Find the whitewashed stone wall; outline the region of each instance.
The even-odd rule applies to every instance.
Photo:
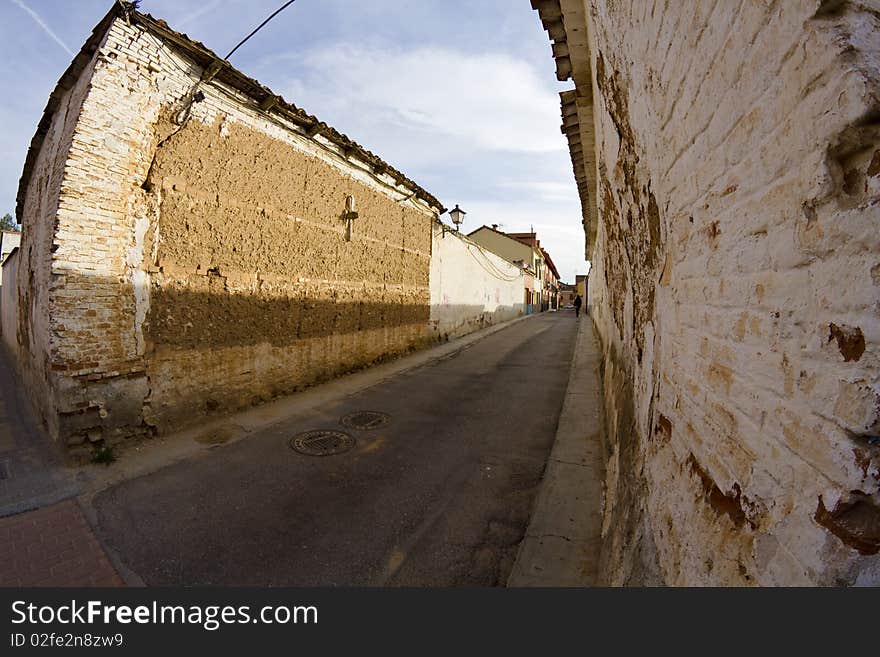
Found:
[[[590,306],[604,344],[604,381],[609,432],[603,562],[608,582],[665,582],[671,584],[880,584],[880,343],[880,4],[875,0],[844,2],[817,1],[619,2],[588,0],[595,115],[599,218],[590,285]]]
[[[9,253],[14,249],[20,246],[21,235],[20,232],[14,231],[6,231],[4,230],[0,236],[0,265],[4,262]],[[2,275],[0,275],[0,285],[2,285]]]
[[[19,347],[17,339],[18,321],[18,289],[16,284],[20,251],[14,251],[2,262],[2,270],[10,284],[0,287],[0,329],[4,343],[14,355],[18,355]]]
[[[431,298],[430,331],[435,339],[444,340],[471,332],[490,325],[512,319],[523,314],[525,282],[522,269],[437,222],[433,226],[430,282]]]

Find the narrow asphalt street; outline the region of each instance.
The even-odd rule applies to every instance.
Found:
[[[218,446],[186,460],[104,490],[93,499],[98,535],[119,561],[149,585],[383,585],[400,586],[495,585],[505,583],[529,520],[530,512],[554,438],[568,378],[577,324],[572,312],[547,313],[511,325],[455,353],[403,373],[369,389],[330,402],[233,443]],[[294,435],[317,428],[348,432],[358,442],[349,452],[327,456],[308,456],[290,447]],[[391,416],[387,424],[367,431],[342,426],[340,418],[356,411],[378,411]]]

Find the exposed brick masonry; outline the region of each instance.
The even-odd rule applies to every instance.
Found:
[[[603,341],[606,414],[608,423],[603,572],[610,583],[666,582],[672,584],[877,584],[880,580],[877,537],[880,520],[880,454],[872,438],[880,433],[880,312],[878,217],[880,210],[880,7],[875,0],[844,2],[817,1],[613,2],[609,0],[534,0],[553,39],[574,41],[588,28],[590,45],[556,50],[577,83],[578,106],[590,104],[579,120],[595,124],[595,143],[586,143],[593,130],[581,128],[581,143],[596,152],[598,222],[591,246],[590,306]]]

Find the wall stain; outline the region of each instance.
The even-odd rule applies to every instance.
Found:
[[[856,465],[863,471],[863,480],[868,477],[868,471],[871,465],[871,456],[861,449],[857,448],[853,448],[853,451]]]
[[[880,175],[880,149],[876,149],[874,153],[872,158],[866,171],[867,176],[871,177],[875,176]]]
[[[673,426],[672,422],[663,414],[659,414],[658,422],[655,431],[661,444],[668,443],[672,436]]]
[[[866,342],[862,330],[858,327],[853,327],[831,323],[829,326],[830,330],[828,341],[836,340],[839,349],[841,354],[844,358],[845,362],[858,361],[864,353],[866,346]]]
[[[729,395],[731,386],[733,381],[733,371],[728,367],[717,362],[713,362],[708,369],[708,378],[710,383],[717,389],[723,389],[726,395]]]
[[[880,552],[880,507],[861,491],[852,491],[848,500],[841,499],[832,510],[826,509],[822,496],[818,496],[818,504],[814,517],[815,521],[833,534],[846,545],[864,555],[873,555]]]
[[[650,585],[658,581],[659,563],[650,527],[645,513],[644,502],[647,496],[647,482],[644,471],[645,453],[639,437],[636,423],[631,374],[627,368],[627,363],[619,357],[613,343],[608,347],[601,371],[606,398],[615,400],[613,410],[605,412],[608,419],[608,441],[603,445],[606,464],[612,456],[612,449],[616,451],[618,477],[613,489],[605,493],[614,500],[607,525],[609,529],[608,535],[603,537],[603,547],[600,553],[599,573],[611,574],[614,570],[610,564],[622,554],[631,555],[618,584]]]
[[[708,241],[711,248],[716,249],[718,245],[719,237],[721,233],[719,221],[712,221],[705,229]]]
[[[611,529],[602,551],[602,555],[626,554],[624,567],[614,581],[642,584],[659,580],[659,561],[652,528],[644,509],[648,485],[645,473],[645,442],[650,436],[640,436],[633,397],[634,383],[633,367],[643,367],[641,360],[646,351],[646,331],[655,314],[655,291],[667,260],[663,242],[660,209],[645,168],[640,163],[640,148],[630,122],[627,80],[616,67],[608,66],[602,52],[597,52],[596,76],[599,93],[619,138],[618,158],[612,167],[600,161],[598,175],[599,216],[607,238],[603,261],[608,303],[620,340],[632,341],[632,348],[618,354],[612,343],[605,346],[604,375],[606,398],[614,398],[614,408],[609,410],[608,440],[616,452],[618,476],[606,493],[614,501],[606,523]],[[631,296],[631,316],[627,316]]]
[[[752,529],[756,529],[756,524],[747,517],[742,507],[742,501],[741,489],[738,483],[734,483],[732,493],[726,494],[722,491],[696,460],[692,452],[688,457],[687,464],[691,472],[697,476],[701,483],[704,495],[704,499],[715,511],[719,515],[726,515],[736,527],[742,527],[747,524]]]
[[[623,337],[625,324],[624,309],[628,289],[632,287],[633,305],[633,329],[637,350],[644,350],[644,332],[646,324],[653,320],[656,285],[660,279],[663,254],[660,211],[650,180],[644,181],[640,179],[638,144],[629,119],[627,87],[618,70],[608,70],[603,54],[598,52],[596,69],[597,84],[620,140],[618,156],[613,175],[614,179],[622,179],[623,187],[615,194],[611,176],[604,165],[600,165],[599,180],[601,203],[600,216],[608,236],[607,249],[603,256],[611,306],[619,333]]]

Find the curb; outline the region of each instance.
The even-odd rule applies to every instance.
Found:
[[[604,469],[602,450],[603,423],[599,369],[601,354],[592,320],[588,315],[579,325],[564,404],[559,417],[555,441],[540,486],[526,534],[519,546],[516,559],[507,582],[507,587],[578,587],[593,586],[597,584],[601,539]]]

